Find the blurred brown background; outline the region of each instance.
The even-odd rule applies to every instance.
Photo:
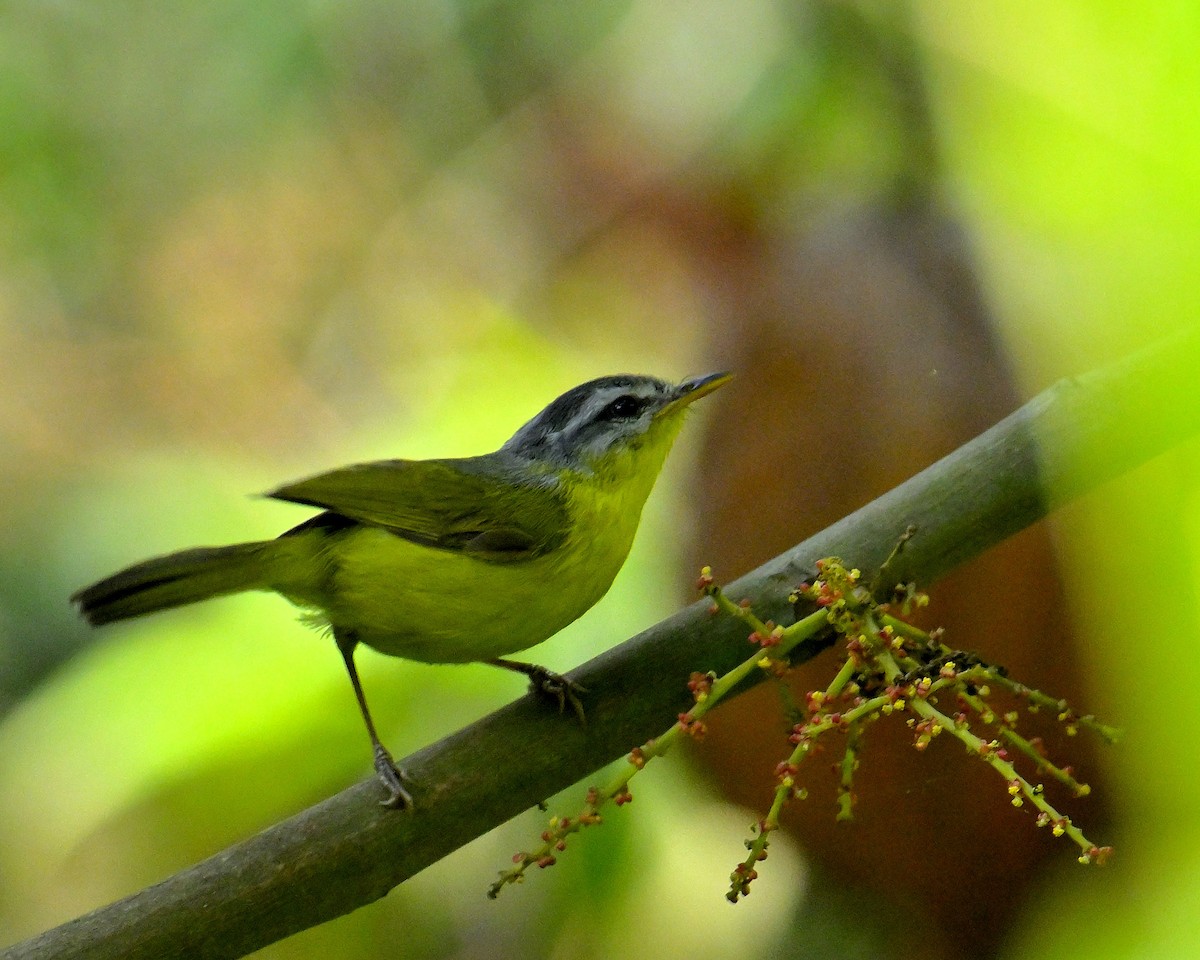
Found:
[[[558,392],[591,376],[627,369],[673,376],[731,367],[739,376],[689,427],[647,514],[631,563],[603,604],[538,653],[562,670],[676,608],[701,561],[729,580],[933,462],[1054,380],[1116,357],[1195,318],[1200,13],[1184,2],[1142,9],[1114,3],[794,2],[451,0],[78,5],[15,1],[0,10],[0,808],[0,941],[9,942],[158,879],[367,774],[354,706],[332,650],[273,597],[239,597],[104,632],[86,631],[64,600],[78,586],[122,564],[179,546],[272,536],[304,516],[243,495],[353,459],[470,454],[495,446]],[[1052,741],[1103,794],[1067,808],[1119,852],[1106,871],[1085,870],[948,745],[916,755],[905,729],[872,728],[860,776],[858,821],[838,827],[821,770],[747,902],[731,909],[720,896],[785,744],[775,695],[764,689],[724,709],[705,745],[646,773],[636,804],[572,847],[559,866],[492,905],[481,896],[493,872],[542,828],[536,812],[484,838],[367,909],[263,951],[269,957],[676,956],[1184,956],[1198,936],[1200,782],[1186,761],[1196,721],[1179,701],[1200,679],[1187,650],[1196,637],[1197,450],[1189,447],[1114,483],[935,586],[930,618],[992,660],[1129,728],[1121,748]],[[363,670],[388,742],[412,750],[512,698],[522,686],[474,668],[432,668],[366,657]],[[824,658],[795,681],[804,690],[829,674]],[[1153,601],[1128,583],[1154,569]],[[552,802],[570,811],[583,788]]]

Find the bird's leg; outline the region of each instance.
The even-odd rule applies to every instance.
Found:
[[[560,714],[568,703],[582,726],[586,726],[586,717],[580,696],[588,692],[585,688],[566,677],[553,672],[539,665],[499,658],[495,658],[484,662],[506,669],[522,673],[529,677],[531,689],[541,694],[549,696],[557,702]]]
[[[391,808],[412,808],[414,801],[404,785],[406,774],[395,762],[390,753],[379,739],[367,704],[354,661],[354,653],[359,641],[352,631],[339,631],[335,629],[334,637],[345,664],[374,751],[374,766],[379,779],[389,794],[380,805]]]

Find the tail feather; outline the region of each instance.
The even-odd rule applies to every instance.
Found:
[[[212,548],[199,548],[182,551],[138,563],[77,592],[71,598],[87,622],[97,625],[128,619],[225,594],[269,587],[270,548],[274,540]]]

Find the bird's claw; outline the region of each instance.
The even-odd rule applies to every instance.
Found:
[[[390,809],[413,809],[413,798],[404,785],[408,777],[403,769],[397,766],[391,755],[381,744],[377,744],[374,753],[374,764],[377,775],[381,783],[388,792],[388,797],[380,802],[380,805]]]
[[[564,676],[553,672],[543,667],[537,667],[529,674],[531,689],[539,694],[550,697],[557,703],[560,714],[565,711],[565,707],[569,704],[581,726],[586,727],[586,716],[581,698],[588,691],[584,687]]]

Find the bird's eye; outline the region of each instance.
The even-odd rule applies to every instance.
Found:
[[[598,419],[608,421],[633,418],[639,415],[644,405],[644,401],[637,397],[630,395],[621,395],[616,398],[600,411]]]

